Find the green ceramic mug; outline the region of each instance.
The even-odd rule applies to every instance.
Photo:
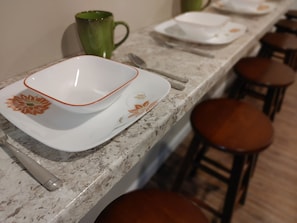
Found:
[[[128,38],[129,34],[129,28],[128,24],[122,21],[114,21],[113,15],[111,12],[105,11],[94,10],[92,11],[86,11],[77,13],[75,16],[76,23],[79,36],[82,46],[86,54],[95,55],[106,58],[110,58],[112,54],[112,51],[120,45]],[[122,25],[126,28],[126,32],[123,38],[119,42],[115,43],[114,40],[114,31],[117,25]]]
[[[194,11],[201,11],[207,7],[211,2],[211,0],[180,0],[181,7],[181,11],[183,12]]]

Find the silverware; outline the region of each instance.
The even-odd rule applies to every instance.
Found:
[[[181,45],[173,42],[171,42],[163,38],[155,36],[153,36],[154,40],[156,41],[160,44],[168,48],[172,48],[187,52],[197,55],[206,57],[210,58],[214,58],[215,56],[212,54],[203,50],[201,50],[188,46]]]
[[[0,143],[1,145],[5,145],[11,152],[15,157],[31,175],[43,186],[49,191],[53,191],[61,187],[62,185],[62,181],[51,173],[46,169],[40,165],[35,161],[23,153],[12,145],[7,141],[8,138],[6,134],[0,128]]]
[[[128,56],[131,62],[136,66],[142,69],[148,70],[154,72],[155,72],[162,75],[172,79],[175,80],[180,81],[184,83],[188,82],[188,79],[186,78],[181,77],[173,75],[174,74],[165,73],[165,72],[150,68],[148,68],[144,60],[142,59],[138,56],[134,54],[130,53],[129,52]],[[178,83],[168,80],[172,87],[178,90],[182,90],[186,87],[185,86],[179,83]]]
[[[130,53],[128,55],[131,61],[132,62],[140,68],[150,70],[152,71],[163,75],[174,80],[181,81],[179,82],[187,83],[188,81],[188,79],[184,77],[177,76],[173,74],[168,73],[158,70],[152,68],[148,68],[144,60],[138,56],[134,54]]]

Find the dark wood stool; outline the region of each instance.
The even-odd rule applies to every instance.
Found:
[[[281,19],[283,20],[279,20],[275,25],[275,27],[278,29],[275,31],[280,32],[286,32],[291,33],[295,35],[297,35],[297,20]]]
[[[291,69],[297,70],[297,36],[293,34],[289,33],[281,33],[278,32],[274,33],[269,33],[265,34],[263,38],[260,39],[261,46],[260,50],[258,54],[259,57],[270,58],[275,58],[280,60],[284,63],[293,68]]]
[[[263,101],[263,112],[273,120],[274,120],[275,114],[281,110],[281,106],[284,98],[287,87],[293,83],[295,78],[295,72],[289,66],[277,61],[265,58],[253,57],[241,59],[234,67],[234,71],[237,77],[230,92],[230,97],[240,99],[247,95],[251,96],[255,98]]]
[[[173,187],[174,192],[180,190],[183,181],[193,167],[198,168],[226,183],[227,185],[227,191],[224,202],[222,211],[216,209],[211,205],[201,200],[201,206],[221,218],[221,223],[230,223],[234,208],[239,201],[243,205],[246,197],[251,171],[252,173],[254,156],[265,149],[272,143],[273,135],[273,128],[271,122],[263,113],[253,106],[242,101],[231,99],[212,99],[203,102],[197,105],[192,112],[190,119],[194,132],[194,136],[185,157]],[[226,152],[232,155],[233,160],[231,169],[224,167],[227,166],[206,156],[207,151],[214,148]],[[222,175],[221,171],[227,173]]]
[[[200,209],[194,202],[183,196],[177,193],[167,191],[163,191],[151,189],[144,189],[142,190],[138,190],[122,195],[107,206],[97,218],[95,223],[208,223],[209,221]]]
[[[284,15],[289,19],[297,19],[297,10],[290,10]]]

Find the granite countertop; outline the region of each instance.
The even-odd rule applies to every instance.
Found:
[[[231,44],[214,46],[197,45],[193,46],[207,51],[215,55],[215,58],[207,58],[180,51],[159,46],[150,36],[153,26],[142,29],[132,33],[126,42],[115,51],[112,59],[120,62],[127,63],[127,53],[133,52],[143,57],[150,67],[154,67],[180,76],[184,76],[190,79],[184,91],[171,90],[167,97],[160,102],[155,108],[130,127],[103,145],[87,151],[76,153],[69,153],[51,149],[25,134],[7,121],[4,117],[0,115],[0,127],[12,138],[11,142],[22,151],[63,180],[63,187],[51,193],[41,186],[22,169],[7,150],[0,148],[0,222],[12,223],[17,222],[78,222],[131,168],[138,163],[157,142],[212,88],[217,82],[221,80],[237,61],[242,57],[248,55],[249,51],[257,44],[258,39],[271,29],[273,25],[286,11],[292,2],[291,0],[270,0],[278,5],[274,12],[264,15],[255,16],[228,14],[234,22],[245,24],[248,28],[248,32]],[[10,84],[30,74],[24,73],[13,77],[5,81],[0,82],[0,88]]]

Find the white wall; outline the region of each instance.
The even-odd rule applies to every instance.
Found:
[[[81,51],[80,43],[76,31],[74,16],[79,11],[96,9],[101,10],[108,10],[114,13],[115,20],[121,20],[125,21],[129,24],[132,31],[142,27],[160,22],[172,17],[179,12],[179,0],[79,0],[27,0],[23,1],[17,0],[0,0],[0,81],[13,75],[24,72],[62,58],[72,56]],[[297,1],[294,0],[296,10],[297,8]],[[118,31],[116,35],[121,34]]]
[[[108,10],[114,13],[115,20],[122,20],[127,22],[133,30],[168,19],[174,15],[178,9],[178,0],[88,0],[27,0],[23,1],[15,0],[1,0],[0,3],[0,61],[0,81],[12,75],[24,72],[64,57],[74,55],[80,51],[80,43],[76,32],[74,16],[76,12],[87,10]]]

